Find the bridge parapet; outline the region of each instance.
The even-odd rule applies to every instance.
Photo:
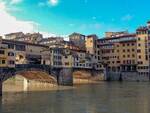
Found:
[[[22,71],[29,70],[27,71],[31,70],[35,70],[34,69],[41,71],[44,71],[49,74],[50,74],[51,70],[51,67],[49,65],[45,65],[31,64],[17,64],[15,67],[16,73],[18,71]]]

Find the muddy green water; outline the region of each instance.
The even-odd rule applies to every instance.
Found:
[[[150,83],[130,83],[132,82],[126,83],[113,82],[109,83],[103,82],[104,83],[97,84],[85,85],[75,86],[76,88],[69,89],[65,90],[47,91],[16,93],[3,93],[3,97],[1,100],[0,109],[0,113],[150,113]]]

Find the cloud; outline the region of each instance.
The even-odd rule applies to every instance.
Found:
[[[6,10],[6,7],[4,2],[0,2],[0,10]]]
[[[59,36],[57,35],[56,34],[44,31],[38,29],[40,25],[40,24],[37,23],[33,21],[28,21],[20,20],[13,16],[8,12],[9,8],[8,8],[6,3],[1,1],[0,2],[0,35],[4,36],[6,34],[14,32],[22,32],[26,33],[39,32],[42,34],[43,34],[44,37],[48,37],[55,36],[53,37]],[[61,36],[67,36],[65,35],[60,35]]]
[[[4,2],[0,2],[0,35],[3,35],[8,33],[21,31],[26,33],[27,32],[34,32],[36,28],[36,27],[38,24],[32,21],[26,21],[18,20],[18,19],[7,12],[6,4]]]
[[[10,4],[17,4],[22,2],[24,0],[11,0]]]
[[[133,19],[133,16],[129,14],[126,15],[121,18],[122,21],[129,21]]]
[[[49,3],[53,6],[59,5],[58,4],[59,1],[57,0],[49,0]]]

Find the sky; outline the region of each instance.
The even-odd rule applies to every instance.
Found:
[[[148,20],[150,20],[150,9],[149,7],[150,1],[148,0],[95,0],[0,0],[0,35],[2,35],[13,32],[17,32],[21,31],[25,33],[30,32],[38,32],[43,33],[45,37],[52,36],[66,36],[74,32],[78,32],[85,35],[96,34],[100,37],[103,37],[105,32],[112,31],[120,31],[127,30],[132,33],[135,32],[136,28],[140,26],[145,25]]]

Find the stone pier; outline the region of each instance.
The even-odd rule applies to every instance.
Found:
[[[72,77],[73,73],[73,69],[71,68],[62,68],[59,73],[59,85],[63,85],[66,86],[64,85],[68,86],[72,86],[73,84],[73,75]]]

